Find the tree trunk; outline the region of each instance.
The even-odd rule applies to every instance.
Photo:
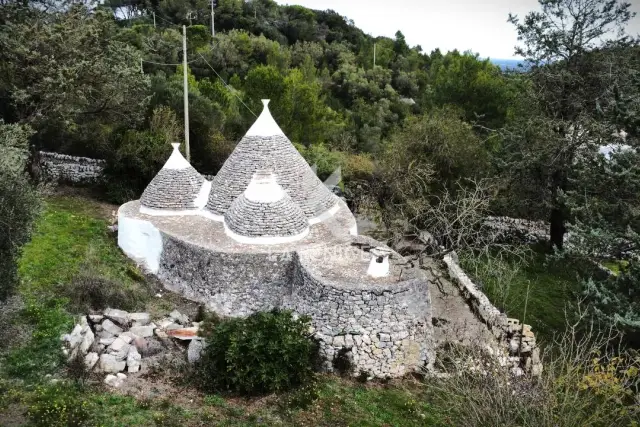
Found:
[[[563,241],[566,231],[564,214],[561,208],[552,208],[550,215],[550,246],[551,250],[557,250],[562,251],[563,247]]]

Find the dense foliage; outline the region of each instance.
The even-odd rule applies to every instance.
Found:
[[[26,174],[26,168],[28,155],[27,146],[31,131],[28,126],[17,124],[4,124],[0,119],[0,300],[6,298],[14,287],[17,279],[16,274],[17,270],[16,263],[21,246],[26,243],[30,235],[31,226],[39,210],[40,200],[38,192],[31,183]]]
[[[424,52],[420,46],[409,46],[400,30],[392,38],[369,36],[335,11],[321,11],[264,0],[217,0],[214,38],[210,32],[210,1],[201,0],[108,1],[100,4],[70,0],[0,1],[0,118],[10,125],[34,131],[28,138],[32,152],[43,149],[107,159],[106,197],[117,202],[136,198],[167,157],[170,142],[183,139],[183,110],[182,25],[187,25],[191,163],[202,173],[214,175],[262,108],[259,99],[270,98],[273,115],[307,160],[318,165],[319,175],[324,178],[340,165],[344,174],[343,189],[352,207],[377,218],[394,237],[429,240],[435,253],[486,244],[479,231],[486,214],[545,220],[549,223],[549,250],[590,263],[625,262],[631,272],[638,260],[639,211],[638,133],[640,129],[640,59],[638,41],[623,32],[633,15],[629,4],[619,0],[540,0],[540,8],[522,18],[508,17],[519,37],[516,53],[527,60],[527,67],[517,73],[507,73],[471,52]],[[617,325],[636,325],[636,276],[625,273],[618,279],[602,279],[583,272],[583,293],[593,305],[595,314]],[[21,187],[11,183],[4,192]],[[30,215],[20,214],[28,224]]]
[[[307,385],[313,381],[317,349],[309,334],[310,322],[308,317],[294,318],[291,312],[283,311],[274,311],[263,313],[257,313],[245,318],[229,319],[217,322],[207,322],[203,335],[206,341],[206,345],[198,371],[199,382],[204,389],[210,392],[237,392],[245,394],[259,394],[285,391]]]

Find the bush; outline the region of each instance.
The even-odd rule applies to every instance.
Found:
[[[18,125],[4,125],[0,120],[0,301],[10,295],[17,281],[17,268],[16,263],[21,246],[28,241],[33,223],[38,214],[41,203],[40,196],[36,188],[32,185],[24,172],[27,164],[27,143],[30,133],[29,129]]]
[[[123,203],[138,197],[168,159],[172,150],[171,145],[167,143],[167,135],[146,131],[137,131],[131,130],[124,134],[116,147],[107,159],[107,165],[104,172],[107,179],[107,187],[105,191],[110,201],[117,203]]]
[[[449,375],[444,378],[429,378],[425,383],[427,397],[432,404],[447,409],[447,417],[451,425],[479,426],[536,426],[541,427],[564,426],[636,426],[640,415],[638,388],[640,384],[640,358],[635,352],[617,353],[606,350],[607,344],[615,339],[615,334],[590,329],[586,334],[584,325],[579,324],[588,318],[582,317],[578,323],[567,325],[566,332],[560,335],[545,349],[542,359],[544,369],[540,377],[534,379],[528,376],[514,377],[508,369],[500,366],[495,356],[478,357],[473,355],[480,352],[457,346],[449,347],[450,353],[442,357],[446,361],[441,366]]]
[[[54,386],[39,386],[35,391],[31,399],[27,413],[29,419],[34,427],[81,427],[94,425],[91,407],[90,403],[82,398],[81,394],[77,389],[66,386],[62,384],[58,384]]]
[[[198,375],[201,380],[201,386],[208,392],[230,391],[245,394],[258,394],[290,390],[311,383],[315,376],[314,371],[317,354],[316,344],[310,339],[310,317],[294,318],[291,312],[275,310],[271,312],[253,314],[246,318],[227,319],[217,322],[213,327],[210,321],[205,321],[203,328],[203,335],[207,343],[203,356],[199,364]]]

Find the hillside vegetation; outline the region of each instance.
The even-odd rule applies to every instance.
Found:
[[[635,425],[638,406],[637,351],[640,347],[640,41],[624,31],[634,15],[629,4],[619,0],[541,0],[537,9],[522,17],[506,16],[518,33],[515,53],[527,62],[520,72],[505,72],[472,52],[424,52],[420,46],[409,46],[400,29],[393,38],[367,35],[339,13],[278,4],[271,0],[217,0],[215,37],[210,36],[210,1],[150,1],[0,0],[0,315],[0,424],[74,425],[205,425],[213,419],[232,425],[274,424],[305,425]],[[166,161],[173,141],[184,141],[182,25],[186,26],[191,162],[202,174],[215,174],[262,109],[261,99],[268,98],[275,120],[322,179],[340,166],[344,176],[340,188],[353,212],[377,222],[379,236],[409,256],[439,258],[455,250],[467,270],[501,310],[532,324],[546,345],[545,374],[537,383],[513,381],[496,371],[486,377],[466,376],[364,385],[333,377],[322,377],[311,386],[257,400],[200,394],[189,385],[171,383],[174,396],[184,387],[194,394],[194,402],[138,400],[101,393],[89,379],[64,369],[59,337],[72,326],[73,316],[109,304],[126,309],[166,310],[153,282],[126,259],[107,230],[110,212],[118,204],[136,198]],[[86,197],[52,196],[37,157],[41,150],[106,159],[105,178]],[[549,229],[544,242],[505,238],[486,229],[488,215],[543,221]],[[4,413],[17,418],[4,423]]]

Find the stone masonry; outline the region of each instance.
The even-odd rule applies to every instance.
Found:
[[[101,179],[105,165],[105,161],[83,157],[78,157],[50,152],[39,152],[40,160],[40,164],[47,179],[56,182],[65,182],[77,184],[86,184],[93,183]]]

